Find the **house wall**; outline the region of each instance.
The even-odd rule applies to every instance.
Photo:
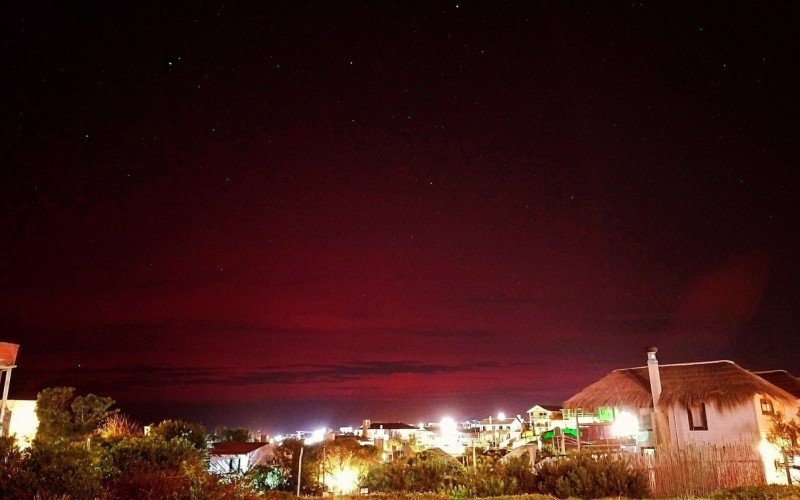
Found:
[[[753,397],[753,405],[758,423],[759,429],[763,438],[770,429],[772,425],[772,415],[764,415],[761,410],[761,399],[769,399],[772,403],[775,412],[780,414],[787,418],[796,418],[798,409],[798,401],[789,404],[770,398],[759,396],[758,395]]]
[[[209,471],[215,474],[220,474],[222,475],[249,470],[246,463],[248,459],[246,454],[241,455],[217,455],[209,457]]]
[[[419,429],[411,428],[413,429],[368,429],[366,437],[371,440],[380,439],[388,440],[395,437],[404,441],[410,440],[412,436],[415,436]]]
[[[7,417],[9,420],[8,434],[15,437],[17,445],[21,448],[29,448],[35,436],[38,428],[38,419],[36,415],[36,400],[7,400]]]
[[[767,435],[771,429],[772,425],[772,415],[764,415],[761,408],[761,400],[766,398],[757,395],[753,399],[753,411],[758,425],[760,441],[759,448],[765,468],[766,481],[771,484],[787,484],[786,472],[784,468],[779,465],[783,463],[784,458],[780,454],[777,448],[766,440]],[[785,418],[797,418],[798,406],[798,400],[788,404],[769,398],[772,402],[774,411],[781,414]],[[793,481],[800,481],[800,471],[792,470],[792,475]]]
[[[679,449],[689,444],[707,444],[722,445],[728,443],[751,442],[755,445],[759,439],[759,430],[751,401],[729,409],[721,409],[712,403],[706,404],[706,418],[709,430],[690,430],[689,426],[688,409],[682,405],[675,405],[669,409],[670,433],[674,443]]]

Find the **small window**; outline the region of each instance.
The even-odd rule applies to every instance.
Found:
[[[708,426],[707,421],[705,405],[704,403],[699,403],[688,408],[688,418],[690,430],[708,430]]]
[[[761,410],[763,415],[774,415],[774,409],[772,401],[769,399],[762,399],[760,400]]]

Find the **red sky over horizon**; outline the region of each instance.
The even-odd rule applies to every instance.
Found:
[[[797,157],[797,16],[781,6],[634,6],[429,5],[245,4],[238,6],[137,8],[121,6],[8,6],[13,30],[2,54],[13,70],[4,101],[0,292],[2,339],[22,344],[11,397],[32,397],[47,385],[66,384],[112,397],[140,420],[174,417],[287,432],[302,426],[355,424],[364,418],[411,421],[521,413],[534,404],[557,404],[611,369],[644,364],[644,346],[658,345],[661,363],[729,358],[747,368],[800,370],[798,363]]]

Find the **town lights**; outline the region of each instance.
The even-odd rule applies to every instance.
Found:
[[[453,418],[447,417],[443,417],[440,422],[440,431],[443,439],[448,441],[451,440],[455,440],[457,435],[457,428],[456,423]]]
[[[328,488],[336,494],[342,495],[352,493],[355,491],[358,485],[358,472],[355,468],[346,466],[341,468],[338,468],[325,478],[324,482]]]
[[[639,433],[639,423],[636,416],[626,411],[622,411],[617,416],[611,427],[612,435],[619,438],[633,436]]]
[[[318,443],[323,441],[326,431],[325,427],[320,429],[314,430],[311,435],[305,438],[305,444],[310,445]]]
[[[506,417],[504,412],[499,412],[497,416],[498,419],[501,420],[505,420]]]

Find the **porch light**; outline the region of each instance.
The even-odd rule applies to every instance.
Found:
[[[631,413],[626,411],[622,411],[617,416],[614,422],[611,426],[611,434],[619,438],[637,435],[639,431],[639,422],[636,416]]]

